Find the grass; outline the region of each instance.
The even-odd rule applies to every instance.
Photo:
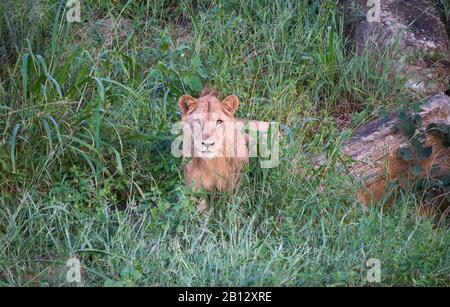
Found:
[[[66,286],[66,262],[71,257],[78,257],[82,265],[82,286],[122,285],[181,286],[245,286],[378,285],[367,283],[365,262],[370,258],[380,258],[382,285],[449,286],[449,238],[446,226],[436,227],[432,218],[416,214],[420,199],[402,190],[392,207],[382,203],[367,209],[356,202],[350,178],[346,180],[332,162],[319,172],[312,169],[307,158],[326,149],[337,158],[340,140],[363,121],[421,100],[405,90],[401,78],[390,78],[392,65],[387,55],[356,54],[339,7],[330,2],[312,1],[125,1],[82,0],[81,23],[68,24],[65,20],[65,8],[59,1],[6,0],[0,8],[0,100],[0,286]],[[181,161],[170,154],[172,124],[181,119],[176,100],[182,93],[197,95],[205,84],[220,89],[224,95],[237,94],[241,99],[238,117],[280,122],[292,129],[293,141],[282,148],[280,165],[273,169],[261,169],[254,160],[245,172],[243,188],[237,193],[193,193],[184,186]],[[210,206],[206,214],[199,214],[195,208],[200,197],[206,197]]]

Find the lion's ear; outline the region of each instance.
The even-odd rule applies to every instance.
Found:
[[[228,111],[232,114],[234,114],[238,108],[239,106],[239,100],[237,96],[233,95],[226,97],[222,102],[225,106]]]
[[[179,104],[179,106],[183,114],[183,115],[187,114],[190,109],[194,107],[195,107],[197,101],[192,97],[188,95],[184,95],[180,97],[178,102]]]

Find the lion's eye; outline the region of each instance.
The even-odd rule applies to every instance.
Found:
[[[223,123],[223,121],[221,120],[217,120],[217,125],[222,125]]]

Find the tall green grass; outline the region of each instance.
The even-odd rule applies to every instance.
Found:
[[[402,80],[388,80],[391,64],[387,55],[376,57],[355,54],[338,7],[331,2],[311,1],[117,1],[82,1],[82,23],[69,25],[65,20],[64,2],[55,1],[25,1],[7,0],[0,8],[1,57],[5,64],[0,67],[0,283],[5,286],[20,285],[66,285],[66,262],[69,257],[79,257],[83,268],[83,285],[367,285],[365,261],[370,258],[381,259],[383,285],[448,285],[449,268],[448,233],[445,227],[435,228],[434,220],[416,215],[416,205],[420,200],[402,193],[391,209],[383,203],[371,208],[364,208],[356,202],[350,178],[346,181],[332,162],[320,172],[312,169],[306,157],[328,150],[337,159],[340,140],[351,129],[383,109],[391,110],[417,100],[402,88]],[[205,84],[216,87],[226,95],[237,94],[241,100],[238,116],[243,118],[278,121],[292,129],[293,141],[282,148],[282,161],[276,169],[261,169],[254,160],[245,173],[245,181],[239,193],[195,194],[184,186],[180,160],[170,154],[172,124],[180,120],[176,99],[183,93],[197,95]],[[343,128],[338,119],[342,104],[357,112],[346,114],[352,121]],[[195,208],[201,196],[208,199],[208,212],[200,215]],[[123,21],[105,29],[108,18]],[[38,15],[21,14],[31,10]]]

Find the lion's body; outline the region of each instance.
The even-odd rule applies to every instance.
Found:
[[[193,158],[186,166],[184,170],[186,184],[192,186],[195,190],[202,189],[209,191],[216,190],[223,191],[236,188],[238,186],[240,179],[240,174],[242,167],[246,162],[246,159],[239,159],[227,158],[222,157],[222,158],[205,159],[197,158]]]
[[[194,144],[194,156],[191,160],[184,168],[184,172],[186,185],[191,186],[196,190],[201,189],[209,191],[217,190],[222,191],[236,188],[239,183],[241,170],[243,166],[248,162],[248,157],[236,157],[236,153],[230,157],[226,155],[226,144],[232,143],[233,148],[235,148],[235,138],[230,138],[235,132],[226,129],[234,129],[234,124],[236,121],[234,114],[239,104],[239,102],[236,96],[229,96],[221,102],[217,97],[217,93],[204,92],[200,98],[195,99],[190,96],[182,96],[179,101],[180,107],[183,114],[183,122],[193,131],[192,136]]]

